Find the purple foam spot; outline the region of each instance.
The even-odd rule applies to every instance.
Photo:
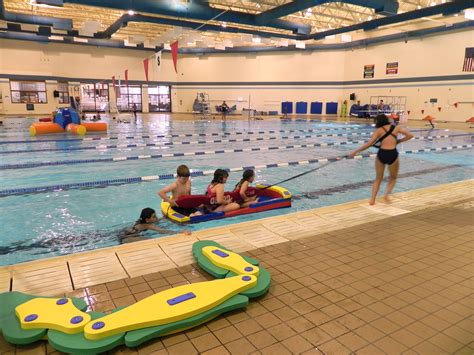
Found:
[[[230,255],[220,250],[216,249],[211,252],[223,258],[227,257]]]
[[[243,276],[242,279],[244,281],[250,281],[251,279],[251,277],[249,276]]]
[[[253,267],[245,267],[245,269],[244,270],[248,272],[250,272],[254,270]]]
[[[57,300],[56,304],[59,305],[63,305],[67,303],[68,303],[68,299],[67,298],[63,298],[58,300]]]
[[[92,325],[92,329],[97,330],[103,328],[105,325],[105,323],[101,321],[100,321],[98,322],[97,322]]]
[[[27,316],[24,319],[25,322],[30,322],[36,320],[39,316],[36,314],[31,314]]]
[[[77,324],[83,321],[83,317],[81,316],[76,316],[72,318],[71,318],[70,322],[73,324]]]

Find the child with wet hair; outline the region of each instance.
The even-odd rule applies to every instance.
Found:
[[[240,204],[241,208],[247,207],[253,203],[255,203],[257,199],[257,194],[249,192],[249,186],[255,179],[255,173],[252,169],[248,169],[244,171],[242,179],[235,185],[234,191],[239,193],[242,200]]]

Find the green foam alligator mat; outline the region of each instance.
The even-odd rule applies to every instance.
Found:
[[[88,306],[82,298],[64,298],[38,297],[18,292],[8,292],[0,294],[0,332],[7,342],[18,345],[28,345],[40,340],[47,340],[52,347],[63,352],[75,354],[94,354],[104,352],[124,344],[129,347],[135,347],[152,339],[186,330],[206,322],[224,313],[246,307],[250,299],[264,295],[270,287],[271,275],[255,259],[238,254],[213,241],[197,241],[192,248],[193,254],[199,266],[217,280],[184,285],[162,291],[127,307],[119,308],[108,314],[96,312],[85,312]]]

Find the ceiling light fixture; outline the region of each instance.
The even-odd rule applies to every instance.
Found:
[[[464,15],[466,19],[470,20],[474,20],[474,9],[467,9],[465,10],[464,11]]]
[[[42,7],[47,8],[52,8],[56,9],[61,8],[63,7],[59,5],[53,5],[53,3],[46,3],[38,2],[35,0],[30,0],[29,4],[32,6]]]
[[[438,4],[437,3],[436,1],[432,1],[430,4],[430,6],[434,6]]]
[[[227,23],[226,22],[222,22],[221,25],[224,29],[225,28],[227,27]]]
[[[368,17],[368,21],[370,21],[374,18],[371,16],[370,16]]]
[[[132,16],[135,15],[135,11],[131,10],[129,10],[127,11],[128,15]]]

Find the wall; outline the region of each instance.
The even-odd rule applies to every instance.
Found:
[[[0,40],[0,74],[17,75],[32,75],[42,77],[68,77],[70,82],[78,82],[82,79],[109,80],[115,75],[117,81],[119,76],[124,80],[124,70],[128,68],[128,74],[129,80],[138,80],[145,81],[143,66],[143,59],[153,54],[153,52],[145,51],[104,48],[79,45],[72,45],[52,43],[46,44],[22,41]],[[164,53],[163,69],[159,72],[151,62],[149,72],[150,81],[175,82],[176,78],[169,53]],[[10,96],[9,80],[0,78],[0,89],[3,95],[3,114],[27,114],[26,104],[11,104]],[[57,107],[57,102],[52,96],[52,91],[56,89],[57,80],[48,80],[47,85],[51,95],[48,94],[48,104],[35,104],[35,113],[42,114],[49,113]]]
[[[410,118],[419,119],[429,114],[441,120],[463,121],[472,116],[474,98],[472,74],[462,72],[465,47],[474,47],[474,37],[468,30],[410,40],[406,43],[402,42],[391,43],[345,51],[313,51],[231,54],[181,55],[178,64],[178,74],[175,74],[169,53],[163,53],[163,69],[158,73],[152,61],[150,68],[150,80],[175,83],[172,88],[172,106],[174,112],[190,112],[197,92],[209,92],[212,106],[220,104],[224,99],[231,105],[237,104],[239,110],[250,107],[254,109],[266,111],[280,110],[280,101],[336,101],[341,102],[354,92],[363,103],[369,103],[371,96],[386,95],[406,96]],[[0,74],[26,74],[44,76],[65,76],[76,82],[81,78],[98,80],[109,79],[114,75],[123,77],[123,69],[129,68],[129,80],[141,80],[144,84],[143,61],[151,52],[55,44],[44,44],[6,40],[0,40]],[[8,81],[0,78],[0,88],[4,96],[3,113],[12,114],[26,114],[18,105],[10,104]],[[384,66],[389,62],[399,62],[399,73],[395,76],[386,76]],[[375,64],[375,79],[363,79],[363,67],[367,64]],[[465,75],[467,80],[440,80],[447,77]],[[55,108],[54,102],[50,101],[45,107],[45,114]],[[439,100],[435,105],[428,102],[431,98]],[[47,86],[53,88],[55,81],[49,81]]]
[[[248,108],[250,98],[250,107],[260,111],[281,110],[280,101],[327,101],[338,100],[342,98],[342,87],[338,85],[300,85],[296,82],[342,82],[344,78],[344,51],[333,51],[331,52],[282,52],[254,54],[235,54],[231,55],[219,54],[199,56],[184,56],[179,59],[178,71],[179,85],[174,88],[179,100],[175,105],[176,110],[183,112],[191,112],[196,93],[205,91],[209,94],[212,106],[221,104],[224,99],[231,106],[236,104],[239,110],[243,108]]]
[[[363,80],[364,84],[354,85],[345,85],[343,94],[347,99],[351,93],[355,93],[358,101],[370,103],[370,96],[406,96],[410,119],[420,119],[428,115],[433,116],[440,120],[455,121],[464,121],[474,115],[474,92],[472,79],[460,80],[442,80],[425,81],[421,79],[414,82],[407,82],[375,84],[371,83],[375,80],[383,79],[388,80],[398,80],[406,78],[428,77],[453,76],[463,75],[467,77],[470,73],[462,72],[464,56],[466,47],[474,47],[474,37],[470,31],[462,31],[443,35],[412,39],[405,42],[392,43],[346,52],[345,59],[345,82]],[[363,67],[368,64],[375,64],[375,79],[363,79]],[[395,76],[385,74],[386,65],[390,62],[399,62],[399,73]],[[437,103],[431,104],[429,99],[437,99]],[[460,104],[455,107],[456,102],[465,102]]]

